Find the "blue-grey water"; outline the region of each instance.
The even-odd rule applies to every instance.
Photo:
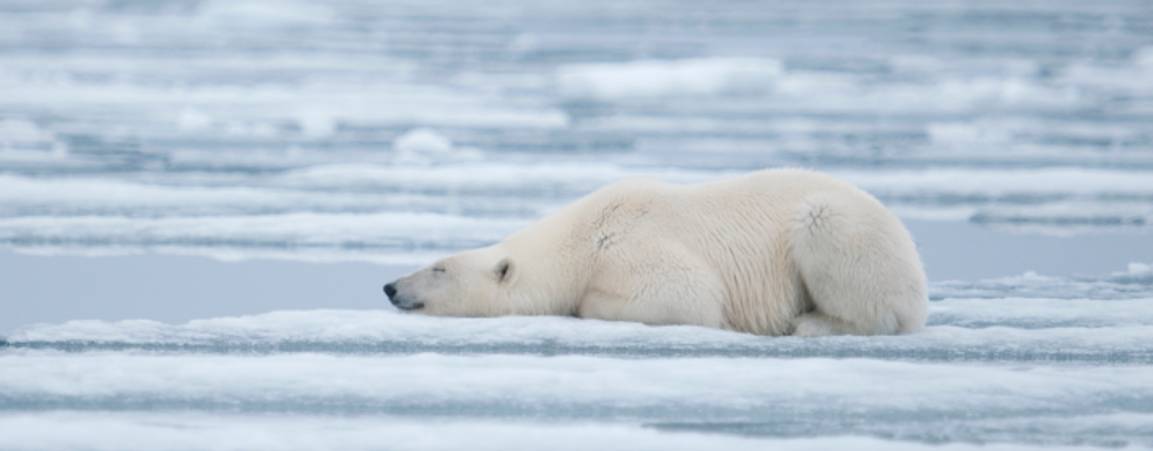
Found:
[[[0,3],[0,449],[868,449],[918,449],[944,443],[957,447],[1153,447],[1153,62],[1153,7],[1148,2],[836,1],[831,2],[535,1],[8,0]],[[847,179],[874,193],[908,222],[932,279],[929,328],[901,337],[764,338],[688,327],[659,327],[558,318],[448,319],[401,315],[383,304],[379,284],[447,253],[491,242],[605,183],[637,174],[686,183],[779,166],[812,167]]]

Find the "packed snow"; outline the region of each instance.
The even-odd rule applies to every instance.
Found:
[[[763,94],[772,87],[773,80],[781,75],[782,69],[780,62],[769,60],[734,59],[706,59],[702,60],[660,61],[635,61],[619,64],[588,64],[563,67],[559,69],[558,82],[563,95],[575,98],[588,97],[607,100],[633,97],[664,98],[676,96],[708,96],[754,94]]]
[[[884,449],[944,442],[1043,445],[1149,446],[1153,443],[1145,407],[1153,403],[1153,357],[1147,342],[1153,331],[1153,299],[1045,298],[1045,291],[1018,287],[1019,297],[942,299],[931,303],[929,328],[917,334],[893,337],[770,338],[695,327],[646,325],[565,318],[516,317],[484,319],[427,317],[392,311],[285,311],[172,324],[146,320],[82,321],[26,326],[0,342],[0,403],[10,411],[0,415],[0,429],[21,432],[0,435],[0,446],[79,446],[79,438],[21,427],[66,419],[72,424],[131,431],[174,448],[190,439],[179,431],[201,428],[206,448],[228,449],[261,436],[238,440],[220,414],[271,432],[291,428],[303,441],[373,449],[363,438],[378,433],[394,439],[410,429],[439,425],[456,438],[436,446],[461,446],[466,437],[505,443],[518,428],[561,438],[575,422],[594,431],[616,431],[636,447],[662,447],[672,436],[740,446],[832,446],[830,440]],[[1124,284],[1153,288],[1147,264],[1133,263],[1127,271],[1064,282],[1070,291],[1099,297],[1101,286]],[[125,444],[113,436],[77,432],[99,450]],[[832,428],[846,438],[814,440]],[[295,442],[276,443],[272,448],[294,449]],[[1012,280],[991,280],[973,284],[1008,284]],[[1019,280],[1046,279],[1027,274]]]
[[[553,450],[660,451],[713,449],[750,450],[815,451],[833,449],[984,451],[1085,449],[1071,446],[957,443],[945,445],[881,439],[863,436],[808,438],[789,436],[769,440],[704,432],[668,425],[641,426],[565,421],[519,421],[483,419],[413,419],[403,416],[373,416],[341,417],[278,414],[244,415],[219,413],[205,414],[183,412],[105,413],[99,416],[66,411],[36,413],[0,414],[0,446],[23,448],[104,450],[118,451],[127,446],[156,450],[182,450],[195,449],[237,451],[256,449],[279,451],[348,450],[452,450],[465,448],[478,451],[530,448],[545,442]],[[1083,435],[1099,437],[1093,444],[1109,444],[1124,440],[1134,431],[1153,424],[1153,419],[1146,415],[1125,416],[1089,415],[1066,420],[1049,420],[1053,429],[1075,428]],[[1017,429],[977,423],[977,428],[987,428],[1001,434],[1013,434]],[[1123,428],[1114,431],[1101,426],[1123,424]]]

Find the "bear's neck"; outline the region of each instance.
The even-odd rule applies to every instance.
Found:
[[[587,222],[574,216],[575,210],[561,211],[544,219],[506,240],[505,245],[515,250],[514,254],[521,262],[519,295],[523,297],[515,302],[519,314],[574,316],[589,287],[593,274],[597,252],[595,240],[590,240],[591,232],[581,227]]]

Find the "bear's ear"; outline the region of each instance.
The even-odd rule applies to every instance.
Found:
[[[494,270],[496,276],[499,282],[504,282],[509,279],[512,273],[513,269],[513,265],[510,259],[505,258],[498,262]]]

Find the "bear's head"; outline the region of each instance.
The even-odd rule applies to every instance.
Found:
[[[519,270],[517,263],[499,244],[450,256],[414,273],[383,286],[384,291],[393,305],[402,310],[434,315],[453,316],[490,316],[519,313],[517,306],[522,303],[523,293],[517,290]]]

